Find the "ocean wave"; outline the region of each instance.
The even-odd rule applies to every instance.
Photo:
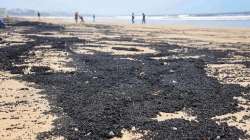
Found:
[[[238,15],[236,16],[191,16],[179,17],[180,19],[185,20],[250,20],[250,15]]]

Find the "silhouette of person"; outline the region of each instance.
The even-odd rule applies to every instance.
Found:
[[[78,19],[79,15],[78,12],[75,12],[75,19],[76,25],[78,23]]]
[[[96,18],[95,13],[93,16],[93,22],[95,22]]]
[[[136,23],[135,22],[135,16],[133,12],[132,14],[132,24]]]
[[[38,18],[39,20],[41,16],[40,12],[39,11],[37,14]]]
[[[82,23],[84,23],[84,21],[83,16],[80,15],[79,17]]]
[[[146,24],[146,16],[143,12],[142,15],[142,24]]]
[[[5,28],[5,26],[4,22],[0,19],[0,28]]]

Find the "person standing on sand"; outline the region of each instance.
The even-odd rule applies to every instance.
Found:
[[[78,12],[75,12],[75,19],[76,25],[78,23],[78,19],[79,15]]]
[[[95,22],[95,18],[96,18],[95,14],[93,14],[93,22]]]
[[[136,23],[135,22],[135,16],[133,12],[132,14],[132,24]]]
[[[142,24],[146,24],[146,16],[143,12],[142,15]]]
[[[37,15],[39,20],[40,20],[41,15],[39,11],[38,11]]]

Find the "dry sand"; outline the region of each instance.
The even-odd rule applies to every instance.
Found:
[[[250,83],[250,29],[220,29],[171,26],[134,25],[116,24],[109,25],[105,24],[85,24],[77,25],[59,20],[43,19],[42,22],[51,23],[65,26],[63,30],[52,27],[35,27],[37,23],[33,25],[15,26],[11,25],[0,33],[0,48],[4,51],[3,56],[11,52],[7,48],[16,47],[23,47],[22,44],[32,46],[17,58],[14,58],[9,66],[3,66],[0,75],[0,133],[1,139],[34,139],[39,135],[44,139],[49,138],[70,139],[77,138],[88,139],[111,138],[115,140],[149,139],[151,138],[162,139],[168,135],[167,139],[183,139],[187,138],[204,139],[222,138],[224,133],[224,138],[233,139],[237,138],[248,139],[246,135],[250,135],[250,93],[249,89]],[[125,83],[110,89],[100,86],[92,86],[102,76],[118,77],[126,68],[123,79],[127,77],[129,72],[133,73],[134,67],[144,68],[138,71],[137,82],[133,77]],[[165,86],[172,86],[181,92],[195,93],[194,95],[182,95],[192,102],[185,103],[183,108],[179,107],[181,100],[176,100],[167,96]],[[102,113],[110,105],[115,114],[119,114],[121,110],[132,116],[120,116],[118,123],[112,119],[118,116]],[[210,87],[211,81],[222,87],[210,96],[206,97],[209,92],[215,89]],[[141,89],[138,80],[147,78],[153,83],[146,86]],[[199,75],[203,71],[196,67],[196,61],[204,61],[204,74]],[[62,118],[57,118],[58,112],[51,111],[51,105],[62,109],[59,114]],[[76,94],[84,89],[92,94],[86,96]],[[218,130],[232,131],[232,135],[228,132],[211,132],[214,126]],[[24,68],[16,74],[12,74],[15,66]],[[228,92],[236,86],[239,90],[239,94]],[[86,73],[87,77],[80,75],[71,77],[71,73]],[[195,134],[191,135],[193,131],[185,127],[189,127],[205,135]],[[197,100],[201,101],[209,107],[194,104]],[[113,92],[106,95],[99,95],[99,92],[109,92]],[[88,98],[89,102],[79,100],[82,98]],[[160,80],[152,82],[158,75]],[[128,101],[129,105],[119,104]],[[163,106],[155,105],[162,101]],[[112,69],[116,69],[120,73],[115,73]],[[171,98],[168,100],[163,102],[163,98]],[[6,65],[3,58],[1,65]],[[57,124],[62,119],[65,123]],[[108,82],[107,87],[114,86]],[[200,90],[201,96],[195,92]],[[112,125],[110,119],[116,122]],[[47,79],[46,73],[51,74]],[[222,89],[229,85],[229,89]],[[136,94],[141,94],[145,92],[145,96]],[[153,123],[147,127],[147,123]],[[159,66],[159,62],[164,66]],[[112,83],[112,78],[108,80]],[[101,91],[97,92],[98,87]],[[197,129],[206,129],[201,131]],[[72,122],[77,124],[71,125]]]
[[[16,75],[11,74],[7,72],[0,72],[0,98],[1,104],[0,111],[1,109],[0,116],[0,123],[1,125],[0,130],[0,134],[1,140],[8,140],[31,139],[36,139],[37,135],[38,134],[45,131],[48,131],[53,128],[53,120],[57,118],[51,114],[43,114],[50,111],[49,103],[41,94],[40,96],[41,89],[35,89],[31,87],[31,83],[27,83],[23,81],[19,81],[14,78]]]

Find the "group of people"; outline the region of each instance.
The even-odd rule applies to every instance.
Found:
[[[79,15],[79,13],[77,12],[75,12],[75,22],[78,23],[78,19],[80,19],[80,23],[81,21],[83,24],[84,20],[83,16]],[[41,14],[38,10],[37,15],[37,16],[40,21],[41,15]],[[95,22],[95,15],[93,15],[93,22]]]
[[[145,13],[142,13],[142,24],[146,24],[146,17]],[[132,24],[136,23],[135,22],[135,15],[136,14],[132,13]]]
[[[79,13],[77,12],[75,12],[75,21],[77,25],[78,21],[78,17],[80,19],[83,24],[84,20],[83,16],[79,15]],[[95,15],[91,16],[93,17],[93,22],[95,22]]]
[[[78,14],[80,13],[76,12],[75,13],[75,21],[77,25],[78,21],[78,17],[81,21],[82,22],[84,22],[84,20],[82,16]],[[146,24],[146,17],[145,13],[142,13],[142,24]],[[136,14],[132,13],[132,24],[135,24],[135,15]],[[96,16],[94,15],[91,17],[93,18],[93,22],[95,22],[96,18]]]
[[[79,22],[84,23],[84,19],[83,16],[79,15],[78,11],[77,13],[76,11],[74,16],[76,24],[78,23],[78,19],[82,20]],[[146,17],[145,13],[142,13],[142,24],[146,24]],[[136,14],[132,13],[132,24],[135,24],[135,15]],[[37,12],[38,19],[40,20],[41,15],[40,12]],[[96,18],[95,13],[93,16],[92,14],[93,22],[95,22]]]

